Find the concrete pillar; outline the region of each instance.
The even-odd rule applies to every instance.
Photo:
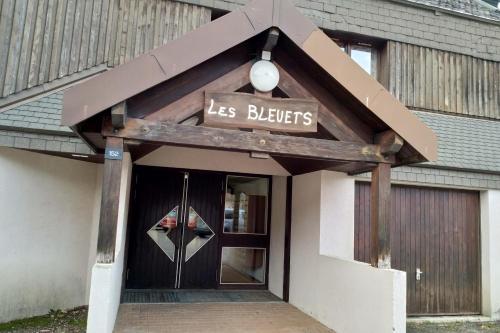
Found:
[[[374,268],[367,264],[358,262],[352,260],[354,248],[354,181],[344,174],[323,171],[293,177],[291,246],[290,261],[290,303],[337,332],[349,333],[366,332],[406,332],[406,276],[404,272],[387,269]]]
[[[129,153],[124,153],[123,156],[119,200],[115,252],[115,259],[113,263],[106,264],[96,263],[92,270],[87,327],[87,333],[111,333],[113,330],[120,302],[121,291],[123,276],[126,232],[132,165],[131,158]]]
[[[486,191],[481,193],[481,249],[482,271],[482,298],[483,314],[491,317],[496,320],[500,319],[500,226],[500,191],[492,191]]]

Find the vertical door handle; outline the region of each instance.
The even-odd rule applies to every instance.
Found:
[[[416,280],[419,281],[421,280],[421,275],[424,273],[419,269],[421,268],[417,268],[416,273]]]

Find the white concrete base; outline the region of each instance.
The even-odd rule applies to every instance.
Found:
[[[117,234],[115,248],[115,262],[111,264],[102,264],[96,263],[93,267],[90,291],[89,310],[87,324],[87,333],[112,333],[116,319],[120,302],[123,277],[126,233],[129,199],[132,165],[129,153],[124,153],[121,180],[119,202],[117,228]]]
[[[87,333],[104,333],[113,331],[114,326],[117,315],[120,302],[121,284],[123,269],[123,261],[117,262],[111,264],[95,264],[92,271],[92,276],[87,327]]]
[[[400,271],[377,269],[366,264],[322,254],[323,253],[336,253],[345,254],[347,248],[343,241],[339,248],[334,243],[343,237],[352,237],[352,228],[346,224],[354,224],[354,202],[348,193],[354,193],[354,189],[345,189],[346,184],[350,183],[353,188],[355,182],[349,182],[349,177],[339,174],[333,175],[329,172],[318,172],[294,177],[293,182],[293,193],[291,245],[290,303],[339,333],[352,333],[365,332],[378,333],[395,332],[404,333],[406,329],[406,273]],[[325,199],[324,193],[336,190],[345,194],[345,202],[343,196],[336,196],[334,202]]]

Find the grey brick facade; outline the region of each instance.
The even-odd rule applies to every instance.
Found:
[[[54,135],[7,130],[0,130],[0,146],[12,147],[13,148],[36,150],[63,153],[69,153],[91,155],[93,153],[83,141],[77,137],[70,136]]]
[[[500,174],[495,174],[472,172],[468,172],[455,170],[437,169],[413,166],[411,167],[401,167],[393,169],[391,175],[392,182],[396,184],[406,184],[420,186],[430,186],[437,187],[458,188],[476,190],[484,190],[493,189],[500,190]],[[364,181],[369,181],[371,177],[371,173],[367,173],[357,176],[357,179]]]
[[[474,56],[485,59],[500,61],[500,22],[487,22],[443,11],[438,11],[432,7],[421,7],[419,0],[417,6],[412,2],[384,0],[292,0],[301,12],[310,18],[319,26],[325,29],[354,33],[391,40]],[[247,0],[180,0],[184,2],[230,11],[235,9],[248,2]]]
[[[62,104],[63,90],[37,99],[20,104],[0,113],[0,146],[4,146],[23,149],[28,149],[64,153],[87,154],[94,154],[85,143],[72,132],[70,128],[60,125],[62,108]]]
[[[72,133],[71,129],[60,125],[62,108],[63,91],[59,91],[44,97],[38,98],[30,102],[23,103],[4,111],[0,112],[0,128],[24,128],[28,129],[50,131],[55,132]]]
[[[500,121],[495,121],[447,115],[418,111],[413,112],[435,132],[438,137],[438,161],[424,164],[435,166],[466,170],[471,170],[500,173]]]
[[[472,15],[476,17],[488,20],[500,20],[500,12],[497,8],[483,0],[402,0],[404,1],[411,2],[417,5],[423,5],[439,9],[449,10],[450,11],[465,15]]]

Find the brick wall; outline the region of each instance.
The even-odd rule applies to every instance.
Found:
[[[403,4],[387,0],[292,0],[301,12],[310,18],[319,26],[325,29],[342,31],[355,33],[392,40],[470,55],[491,60],[500,61],[500,23],[491,23],[463,16],[441,12],[437,14],[435,10]],[[230,11],[238,8],[249,1],[245,0],[181,0],[179,1]]]

